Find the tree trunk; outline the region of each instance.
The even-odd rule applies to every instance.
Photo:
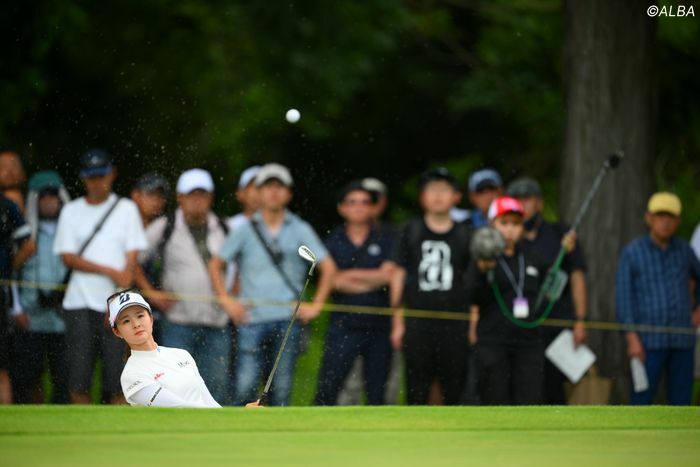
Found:
[[[645,231],[643,218],[647,200],[653,188],[652,167],[656,149],[657,107],[656,45],[656,21],[647,16],[648,1],[628,0],[566,0],[567,21],[565,54],[566,66],[567,120],[560,197],[560,217],[571,223],[606,156],[619,149],[624,149],[625,158],[618,169],[608,174],[579,229],[581,242],[588,263],[589,315],[591,320],[615,321],[615,276],[619,254],[625,244]],[[612,403],[625,403],[629,398],[629,368],[623,334],[609,331],[589,331],[589,341],[597,356],[601,373],[614,378]]]

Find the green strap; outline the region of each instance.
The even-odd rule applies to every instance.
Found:
[[[547,319],[551,312],[556,301],[550,301],[547,306],[543,314],[539,318],[534,321],[525,321],[514,317],[506,305],[502,296],[499,288],[495,280],[490,279],[491,286],[499,308],[504,316],[515,325],[522,328],[531,329],[538,327],[543,322]]]

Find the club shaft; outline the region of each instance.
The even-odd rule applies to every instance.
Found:
[[[303,296],[310,280],[313,270],[313,265],[308,274],[303,288],[297,301],[292,317],[286,330],[279,350],[278,351],[275,361],[263,391],[263,396],[267,395],[271,386],[275,374],[284,351],[288,339],[294,324],[296,320]]]

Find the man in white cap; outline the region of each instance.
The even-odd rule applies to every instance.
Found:
[[[154,258],[160,265],[160,284],[152,284],[143,274],[138,274],[137,283],[155,306],[166,316],[160,324],[160,339],[165,346],[187,349],[200,364],[201,374],[216,400],[226,403],[227,375],[230,356],[230,342],[229,317],[218,304],[197,298],[213,292],[207,268],[210,259],[223,245],[228,230],[222,220],[211,211],[214,195],[214,183],[208,171],[196,168],[183,172],[176,185],[178,209],[172,214],[161,217],[151,223],[146,231],[148,249],[140,258],[141,264]],[[158,288],[179,294],[179,299],[158,297]]]
[[[269,368],[280,345],[293,310],[289,303],[296,301],[303,286],[309,264],[296,253],[300,245],[305,244],[317,255],[320,280],[312,303],[301,305],[299,319],[305,323],[318,316],[331,288],[331,279],[337,267],[311,226],[286,209],[292,198],[292,178],[287,168],[279,164],[267,164],[261,168],[255,179],[260,191],[261,208],[248,223],[242,225],[228,237],[224,246],[211,260],[209,268],[215,290],[222,304],[233,318],[238,328],[238,339],[236,379],[237,402],[242,403],[258,398],[256,393],[265,368]],[[300,333],[299,327],[295,326],[280,361],[270,394],[272,405],[288,405],[291,389]],[[222,268],[229,261],[237,261],[240,273],[241,287],[239,297],[247,303],[236,301],[227,293]],[[266,303],[252,305],[248,303],[261,300]]]

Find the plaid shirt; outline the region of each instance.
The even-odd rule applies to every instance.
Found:
[[[665,250],[656,245],[647,234],[626,246],[621,255],[616,276],[617,285],[616,300],[618,320],[624,324],[631,325],[638,324],[692,328],[691,315],[693,308],[689,286],[691,276],[700,284],[700,263],[688,243],[674,236]],[[682,348],[694,347],[695,335],[679,334],[640,332],[640,337],[645,348],[651,349]],[[700,304],[700,286],[695,288],[695,304]]]

